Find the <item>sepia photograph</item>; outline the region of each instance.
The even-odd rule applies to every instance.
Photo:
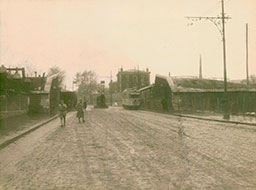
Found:
[[[0,190],[166,190],[256,190],[256,0],[0,0]]]

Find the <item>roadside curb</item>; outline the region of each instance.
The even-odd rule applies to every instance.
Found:
[[[212,121],[226,123],[239,124],[252,126],[256,126],[256,123],[251,123],[236,121],[225,120],[217,119],[206,118],[194,116],[189,115],[177,114],[170,114],[176,116],[189,118],[194,119],[204,120],[208,121]]]
[[[37,124],[36,124],[30,128],[24,131],[23,131],[19,134],[7,140],[0,144],[0,150],[4,148],[10,144],[14,142],[24,136],[30,133],[44,125],[52,121],[57,118],[58,118],[58,115],[56,115],[54,116],[49,119],[44,121]]]

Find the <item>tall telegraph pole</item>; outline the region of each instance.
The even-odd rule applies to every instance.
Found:
[[[221,16],[213,17],[185,17],[188,19],[194,21],[207,20],[213,23],[217,28],[221,34],[222,35],[223,47],[223,56],[224,74],[224,102],[223,100],[224,106],[224,114],[223,118],[225,119],[229,119],[228,101],[227,88],[227,80],[226,61],[226,49],[225,30],[225,21],[229,19],[231,19],[231,17],[227,16],[225,16],[224,7],[224,0],[221,0],[221,7],[222,11]],[[193,25],[193,23],[192,23],[188,25]]]
[[[247,86],[249,83],[249,75],[248,60],[248,24],[246,24],[246,72],[247,82]]]
[[[110,104],[112,107],[112,100],[113,102],[112,97],[113,90],[112,79],[112,72],[111,70],[110,77],[110,84],[109,88],[110,94]]]
[[[227,80],[226,63],[226,48],[225,31],[225,19],[224,4],[224,0],[220,1],[222,2],[222,29],[223,35],[222,33],[223,39],[223,55],[224,71],[224,119],[229,119],[230,115],[229,117],[228,103],[227,86]]]

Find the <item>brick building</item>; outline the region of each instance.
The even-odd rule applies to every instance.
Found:
[[[147,86],[150,85],[150,73],[148,69],[145,70],[147,71],[138,70],[134,69],[123,71],[122,67],[121,69],[117,75],[118,91],[121,92],[126,89],[129,88],[139,89]]]

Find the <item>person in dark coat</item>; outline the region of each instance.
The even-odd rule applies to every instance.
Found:
[[[166,99],[162,99],[162,101],[161,102],[163,111],[166,112],[168,111],[168,104]]]
[[[77,117],[79,121],[79,124],[81,122],[80,119],[82,119],[82,122],[85,122],[84,118],[84,114],[83,107],[82,99],[81,98],[79,102],[76,106],[77,113]]]
[[[61,126],[65,126],[66,125],[66,121],[67,107],[63,100],[62,99],[59,105],[59,114],[61,125]]]

